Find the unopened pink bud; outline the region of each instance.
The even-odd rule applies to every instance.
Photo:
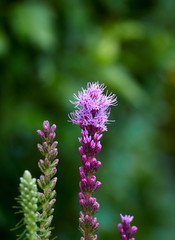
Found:
[[[89,215],[85,215],[85,222],[89,224],[91,223],[91,219]]]
[[[102,146],[99,141],[96,146],[96,153],[97,155],[100,151],[102,147]]]
[[[52,190],[55,186],[57,181],[57,177],[53,178],[51,181],[50,187]]]
[[[48,158],[45,158],[44,163],[45,161],[45,165],[47,168],[50,164]]]
[[[95,227],[94,228],[95,231],[97,231],[99,227],[99,223],[96,223]]]
[[[57,125],[53,124],[50,129],[51,134],[52,133],[55,132],[56,128],[56,126]]]
[[[59,161],[59,159],[55,159],[51,165],[52,167],[56,167]]]
[[[84,155],[82,155],[82,159],[83,161],[87,161],[87,157],[84,153]]]
[[[82,146],[81,145],[78,149],[81,156],[84,154],[84,151]]]
[[[44,179],[44,175],[40,175],[40,180],[43,182],[45,178]]]
[[[38,149],[42,155],[45,155],[45,153],[42,145],[41,144],[37,144]]]
[[[119,230],[123,228],[121,223],[119,223],[118,226]]]
[[[84,168],[82,167],[79,168],[80,173],[80,177],[83,178],[87,177],[85,175]]]
[[[80,218],[79,218],[79,222],[82,227],[84,223],[84,221]]]
[[[51,149],[57,148],[56,147],[58,143],[57,141],[54,141],[51,147]]]
[[[122,238],[122,240],[127,240],[127,236],[125,234],[121,236]]]
[[[93,140],[90,142],[90,146],[93,150],[94,149],[96,144],[95,143]]]
[[[99,210],[100,206],[100,204],[96,202],[95,202],[92,207],[92,211],[95,212],[97,212]]]
[[[85,163],[85,167],[86,171],[89,171],[90,169],[90,163],[88,161]]]
[[[42,140],[46,139],[45,138],[45,135],[44,134],[41,130],[37,130],[37,133],[41,139]]]
[[[49,121],[44,121],[43,124],[43,128],[44,132],[48,134],[50,126]]]
[[[86,207],[85,206],[85,200],[81,199],[80,198],[79,202],[82,208]]]
[[[100,187],[102,183],[99,181],[97,181],[94,188],[94,191],[97,191]]]
[[[101,165],[101,162],[99,160],[96,164],[95,169],[97,171]]]
[[[97,218],[95,216],[92,221],[92,225],[94,225],[94,227],[97,222]]]
[[[82,184],[80,184],[82,188],[82,190],[86,190],[85,189],[87,186],[87,182],[85,178],[83,178],[80,183]]]
[[[94,235],[92,238],[92,240],[97,240],[97,235]]]
[[[84,196],[82,192],[79,192],[79,199],[84,199]]]
[[[132,225],[130,234],[132,235],[139,229],[135,226],[133,226]]]
[[[86,177],[84,172],[80,172],[80,176],[81,178],[85,178]]]
[[[80,216],[84,221],[84,215],[82,211],[80,211]]]
[[[97,161],[96,162],[96,158],[92,158],[91,160],[91,164],[93,168],[94,167]]]
[[[47,142],[43,142],[43,148],[45,152],[48,152],[48,146]]]

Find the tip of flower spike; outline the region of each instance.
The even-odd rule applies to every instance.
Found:
[[[48,120],[46,120],[43,122],[43,126],[49,126],[50,125]]]
[[[133,220],[134,216],[127,215],[123,216],[121,213],[120,216],[123,223],[124,221],[127,222],[131,222]]]
[[[56,131],[56,126],[57,125],[53,124],[50,129],[50,132],[53,133],[54,133],[55,129]]]
[[[25,179],[31,179],[32,177],[31,173],[27,170],[25,170],[23,176]]]
[[[139,229],[135,226],[133,226],[132,225],[131,230],[132,235]]]

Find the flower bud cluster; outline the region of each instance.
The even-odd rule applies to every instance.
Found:
[[[40,137],[42,141],[42,145],[38,144],[37,146],[39,150],[44,157],[44,159],[40,159],[38,163],[38,165],[42,173],[43,173],[37,181],[37,182],[39,186],[43,191],[44,192],[38,192],[38,199],[41,205],[42,209],[42,213],[37,213],[38,218],[40,222],[40,231],[41,239],[47,239],[50,237],[51,233],[51,227],[50,227],[53,217],[52,213],[53,215],[54,210],[53,206],[56,201],[56,192],[54,189],[57,181],[57,177],[54,177],[57,171],[56,167],[59,161],[58,159],[55,159],[58,153],[58,151],[56,147],[58,143],[57,141],[54,141],[55,135],[56,125],[54,124],[50,127],[49,121],[44,121],[43,124],[43,131],[37,129],[37,133]]]
[[[82,192],[80,192],[79,195],[79,202],[84,211],[87,212],[91,213],[91,215],[94,215],[98,210],[100,206],[98,202],[97,204],[96,198],[90,197],[86,200]]]
[[[20,193],[19,202],[22,207],[22,211],[24,214],[24,223],[26,227],[27,232],[26,235],[27,239],[32,240],[37,240],[37,226],[36,221],[37,223],[37,217],[36,213],[37,209],[37,200],[38,202],[37,195],[37,190],[36,179],[34,178],[32,178],[31,173],[27,170],[26,170],[23,175],[24,176],[20,178],[20,186],[19,184]]]
[[[90,217],[87,213],[86,215],[81,211],[80,210],[79,226],[79,227],[82,232],[86,232],[88,228],[88,232],[91,236],[92,234],[92,237],[90,239],[94,239],[93,237],[94,237],[93,234],[97,231],[99,227],[99,223],[97,223],[97,219],[95,216],[94,218]],[[96,236],[95,240],[96,238],[97,240],[97,234]]]
[[[84,212],[80,212],[79,225],[80,230],[85,237],[85,240],[87,239],[91,240],[92,239],[97,239],[97,235],[92,235],[98,230],[99,224],[97,222],[97,218],[93,218],[93,216],[99,209],[100,205],[92,195],[94,192],[98,190],[101,185],[101,182],[97,181],[94,175],[98,170],[101,165],[101,162],[96,160],[96,156],[101,149],[100,139],[103,135],[96,131],[92,133],[92,128],[90,129],[85,128],[81,130],[81,138],[79,138],[81,145],[79,148],[79,150],[82,160],[82,166],[79,168],[81,180],[79,184],[81,192],[79,194],[79,202]],[[97,130],[94,127],[93,130]]]
[[[135,240],[135,238],[133,238],[133,236],[137,230],[137,227],[136,226],[132,226],[131,228],[130,224],[134,217],[132,216],[127,215],[123,216],[124,215],[120,214],[122,222],[122,224],[118,224],[119,232],[120,230],[121,239],[124,240]]]

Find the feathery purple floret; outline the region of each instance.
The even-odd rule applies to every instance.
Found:
[[[108,118],[110,114],[109,106],[117,104],[117,99],[114,94],[104,95],[104,88],[105,90],[104,83],[100,85],[97,81],[96,83],[87,83],[87,89],[82,88],[82,92],[78,92],[78,96],[74,94],[75,101],[70,102],[75,105],[76,110],[71,113],[69,117],[73,123],[79,125],[81,128],[81,138],[78,139],[81,144],[79,148],[79,152],[82,159],[82,166],[79,168],[81,180],[79,184],[81,192],[79,194],[79,202],[83,210],[80,212],[79,225],[80,230],[83,235],[80,240],[96,240],[98,236],[93,234],[98,230],[99,224],[96,217],[93,218],[94,214],[99,210],[100,205],[92,195],[101,186],[101,182],[97,181],[94,175],[98,170],[101,165],[101,162],[96,160],[96,156],[100,151],[102,147],[100,141],[102,136],[102,132],[107,130],[106,124],[109,123]]]
[[[137,227],[136,226],[132,226],[131,228],[130,224],[134,217],[129,215],[122,216],[124,215],[120,214],[122,222],[122,224],[118,224],[119,232],[120,230],[121,239],[124,240],[135,240],[135,238],[133,238],[133,236],[137,230]]]
[[[104,84],[100,84],[97,82],[95,83],[88,83],[87,85],[87,89],[83,89],[83,87],[81,92],[78,92],[78,95],[74,94],[75,101],[71,101],[72,104],[74,104],[76,109],[75,112],[70,113],[70,118],[73,123],[78,125],[82,128],[90,126],[97,128],[102,132],[103,131],[107,131],[107,127],[104,125],[109,122],[108,118],[110,114],[110,110],[109,107],[113,105],[114,107],[117,103],[117,99],[115,94],[110,93],[109,95],[105,94],[104,93],[105,88]]]

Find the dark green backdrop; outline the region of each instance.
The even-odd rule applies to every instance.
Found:
[[[15,232],[8,231],[19,221],[19,216],[14,214],[12,206],[16,204],[14,199],[18,194],[19,178],[26,168],[32,172],[33,177],[39,177],[40,173],[37,164],[41,156],[35,146],[40,141],[35,131],[42,127],[43,120],[47,120],[57,125],[57,136],[60,162],[58,166],[57,200],[55,210],[54,223],[55,227],[54,234],[61,240],[75,240],[81,238],[78,229],[78,216],[80,209],[77,195],[79,191],[78,183],[80,179],[78,169],[81,164],[80,156],[78,152],[80,129],[68,122],[68,113],[74,109],[69,101],[74,93],[86,86],[88,81],[98,81],[106,84],[107,88],[118,96],[118,106],[112,109],[111,119],[116,120],[108,128],[102,139],[103,148],[97,159],[103,162],[96,178],[103,183],[96,196],[101,206],[97,216],[100,223],[99,234],[99,239],[108,240],[120,239],[117,226],[120,220],[119,213],[135,215],[133,223],[138,226],[136,240],[175,240],[175,105],[175,0],[149,0],[145,1],[133,0],[83,0],[19,1],[1,0],[0,5],[0,179],[0,238],[5,240],[15,239]]]

